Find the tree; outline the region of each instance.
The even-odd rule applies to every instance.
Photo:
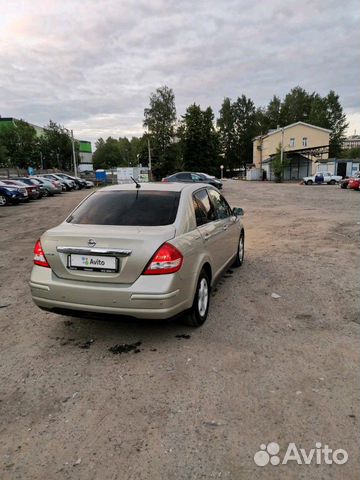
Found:
[[[327,117],[330,130],[331,128],[330,140],[329,157],[338,157],[341,153],[342,146],[345,139],[345,132],[349,125],[346,119],[346,116],[341,105],[339,100],[339,96],[332,89],[325,98]]]
[[[123,156],[123,152],[121,151],[120,144],[118,140],[111,137],[108,137],[105,142],[101,137],[96,143],[96,149],[93,155],[93,163],[95,169],[103,169],[120,167],[129,165],[129,161]]]
[[[219,144],[221,153],[223,157],[224,168],[232,170],[238,167],[238,163],[236,143],[235,126],[234,112],[231,101],[229,97],[225,98],[219,111],[220,115],[217,121],[217,125],[219,130]]]
[[[212,110],[209,106],[205,111],[201,110],[200,106],[194,103],[188,107],[182,121],[182,125],[179,131],[184,168],[191,171],[197,171],[215,174],[218,173],[220,164],[218,136],[214,127],[214,115]]]
[[[0,144],[0,167],[6,168],[10,167],[10,163],[9,154],[7,149],[4,145]],[[1,136],[0,139],[1,141]]]
[[[259,126],[257,123],[257,114],[255,106],[252,100],[243,95],[237,99],[232,106],[234,120],[236,143],[236,150],[238,162],[238,167],[253,163],[253,139],[259,132]]]
[[[166,150],[174,139],[176,120],[176,116],[175,97],[172,89],[165,86],[156,90],[156,92],[150,95],[150,106],[144,110],[144,126],[147,127],[150,138],[153,159],[159,163],[163,162]]]
[[[281,158],[281,146],[279,143],[276,153],[271,162],[271,169],[275,177],[275,181],[280,184],[283,180],[283,175],[285,170],[289,165],[289,160],[288,160],[285,152],[283,152],[283,158]]]
[[[3,127],[0,131],[0,144],[2,151],[2,156],[7,155],[7,160],[6,161],[7,165],[21,168],[25,168],[33,164],[37,161],[38,145],[38,140],[35,128],[30,125],[26,122],[22,120],[17,120],[12,123]]]
[[[280,114],[280,122],[283,126],[298,122],[299,121],[308,122],[310,117],[311,103],[312,97],[304,89],[299,86],[297,86],[290,91],[285,97],[284,101],[282,102]]]
[[[359,159],[360,157],[360,147],[352,147],[354,148],[346,149],[342,150],[338,156],[337,158],[357,159]]]
[[[44,168],[56,168],[67,171],[73,170],[73,158],[72,143],[69,131],[59,124],[50,120],[48,125],[44,128],[44,132],[39,141],[39,145],[43,161]],[[79,147],[77,142],[75,142],[75,147],[77,156]]]
[[[282,103],[280,98],[275,95],[270,101],[264,113],[264,122],[268,128],[261,133],[266,133],[267,130],[271,129],[275,129],[280,126],[282,122],[281,115]]]

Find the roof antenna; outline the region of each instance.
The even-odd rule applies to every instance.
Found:
[[[136,188],[139,189],[141,188],[141,184],[139,183],[131,176],[130,178],[131,178],[136,185]]]

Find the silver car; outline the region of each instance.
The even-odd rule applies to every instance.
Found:
[[[164,319],[186,312],[184,318],[189,325],[198,326],[204,323],[208,314],[211,288],[224,270],[231,265],[241,266],[244,258],[244,229],[241,219],[244,211],[240,208],[232,209],[217,189],[209,185],[178,183],[149,183],[140,185],[119,185],[107,187],[90,194],[60,225],[44,233],[36,244],[34,251],[34,263],[30,283],[33,301],[42,309],[64,314],[76,316],[76,312],[92,312],[127,315],[139,318],[154,319]]]

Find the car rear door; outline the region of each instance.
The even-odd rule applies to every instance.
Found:
[[[221,221],[218,221],[212,202],[211,202],[206,188],[204,187],[194,192],[193,197],[194,206],[197,226],[203,240],[205,249],[212,261],[212,267],[214,272],[214,276],[216,276],[222,268],[224,262],[223,258],[224,254],[222,250],[221,239],[225,235]]]
[[[223,196],[216,190],[212,188],[208,188],[208,193],[214,208],[217,219],[216,222],[218,224],[222,234],[218,236],[221,242],[219,245],[219,250],[221,250],[221,256],[222,264],[224,265],[230,261],[234,256],[236,254],[239,240],[239,226],[236,221],[236,217],[232,214],[232,210],[231,208]]]

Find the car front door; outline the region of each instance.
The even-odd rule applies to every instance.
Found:
[[[210,200],[214,207],[215,213],[217,219],[216,221],[222,233],[219,237],[220,242],[219,247],[221,251],[221,260],[223,266],[231,260],[235,255],[237,251],[239,239],[239,233],[240,235],[238,224],[236,221],[236,217],[232,214],[232,210],[231,208],[225,199],[217,190],[211,188],[207,188]]]

